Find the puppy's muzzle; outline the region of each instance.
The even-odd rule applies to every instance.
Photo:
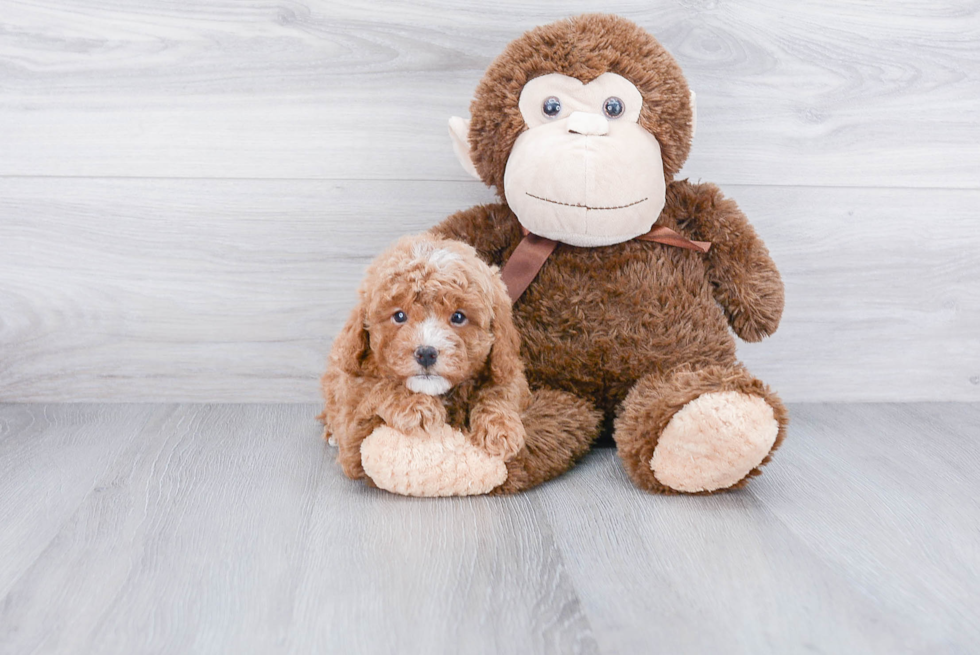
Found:
[[[438,358],[438,352],[434,347],[428,346],[419,346],[414,352],[414,357],[418,364],[424,368],[428,368],[434,365]]]

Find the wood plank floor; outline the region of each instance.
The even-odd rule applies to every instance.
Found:
[[[791,436],[765,475],[744,491],[713,497],[655,497],[632,488],[612,450],[597,449],[573,472],[530,493],[510,498],[419,500],[393,496],[344,479],[318,434],[314,405],[0,405],[0,653],[607,653],[978,652],[980,641],[976,612],[980,604],[980,450],[980,404],[794,405]]]

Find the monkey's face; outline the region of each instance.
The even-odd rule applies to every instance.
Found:
[[[532,79],[524,86],[519,99],[519,109],[528,129],[518,137],[507,160],[504,176],[504,193],[508,204],[524,227],[535,234],[576,246],[593,247],[624,242],[649,231],[658,218],[665,203],[664,167],[659,142],[638,123],[643,102],[640,91],[622,76],[606,72],[586,85],[574,78],[554,73]]]
[[[612,15],[584,14],[530,30],[507,46],[488,68],[471,103],[472,122],[456,116],[448,121],[454,149],[466,172],[497,190],[525,228],[536,234],[581,247],[609,245],[630,240],[649,231],[659,218],[665,202],[666,183],[681,170],[690,149],[695,124],[694,97],[677,63],[653,36],[631,21]]]

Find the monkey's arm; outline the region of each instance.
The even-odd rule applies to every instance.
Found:
[[[671,189],[682,207],[679,225],[694,234],[696,239],[713,243],[707,256],[708,272],[714,291],[714,297],[724,309],[729,323],[739,337],[746,341],[756,342],[775,332],[779,324],[784,305],[784,288],[779,273],[764,244],[734,201],[725,197],[714,184],[693,185],[684,181],[672,184]]]
[[[431,229],[430,233],[436,236],[461,241],[474,247],[482,259],[488,263],[501,266],[510,252],[520,241],[523,236],[518,221],[512,212],[504,204],[488,204],[475,206],[452,215]]]

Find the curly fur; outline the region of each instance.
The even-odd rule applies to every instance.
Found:
[[[531,388],[550,387],[569,393],[603,413],[608,424],[618,411],[615,437],[628,472],[639,487],[656,492],[667,492],[641,460],[655,449],[657,435],[685,398],[720,389],[737,389],[767,400],[779,425],[778,447],[785,433],[787,414],[776,396],[738,364],[732,330],[744,340],[757,341],[777,330],[784,302],[782,281],[768,251],[736,204],[712,185],[672,180],[685,161],[690,144],[690,115],[687,85],[676,63],[651,36],[629,21],[611,16],[587,15],[532,30],[509,45],[488,70],[473,100],[470,139],[473,160],[484,181],[501,191],[503,173],[512,144],[525,127],[517,106],[522,85],[537,75],[558,71],[586,82],[606,71],[618,73],[635,84],[645,100],[639,122],[660,141],[668,183],[665,206],[657,223],[694,240],[711,241],[713,247],[707,255],[637,240],[609,246],[582,249],[560,243],[514,308],[514,320],[523,338],[521,350]],[[503,265],[523,237],[520,224],[506,203],[479,206],[454,214],[431,231],[438,236],[467,242],[490,264]],[[553,437],[555,452],[577,458],[580,439],[575,433]],[[531,475],[523,481],[529,487],[539,480]]]
[[[372,263],[359,290],[359,302],[334,343],[323,382],[325,438],[335,437],[339,448],[338,460],[349,478],[365,478],[361,462],[360,443],[382,423],[407,434],[417,429],[430,430],[447,423],[468,433],[473,441],[491,454],[511,458],[523,447],[525,435],[519,412],[528,403],[529,393],[518,351],[520,338],[513,324],[509,299],[496,271],[483,263],[469,245],[424,236],[404,238]],[[452,388],[442,396],[417,393],[409,389],[409,379],[425,371],[413,355],[428,333],[438,330],[439,354],[432,371],[448,381]],[[458,310],[466,315],[465,325],[453,325],[449,319]],[[399,310],[408,317],[402,325],[395,322],[392,316]]]

